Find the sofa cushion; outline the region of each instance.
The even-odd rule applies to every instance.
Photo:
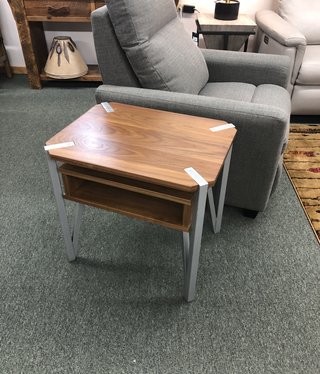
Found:
[[[106,0],[111,21],[120,44],[141,84],[145,88],[156,89],[187,93],[197,94],[208,81],[208,70],[203,55],[185,30],[183,25],[177,16],[177,12],[173,0]]]
[[[320,85],[320,45],[307,45],[300,70],[295,84],[304,85]],[[320,107],[320,102],[319,105]]]
[[[279,15],[295,26],[305,37],[308,44],[320,44],[320,0],[279,0]]]

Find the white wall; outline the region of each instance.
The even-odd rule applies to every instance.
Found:
[[[77,28],[72,31],[72,27],[76,27],[69,24],[59,24],[47,23],[45,26],[47,43],[50,44],[54,35],[63,35],[63,34],[71,36],[76,42],[79,50],[84,59],[88,64],[92,64],[96,63],[96,57],[93,43],[92,34],[89,30],[89,25],[81,24],[76,25]],[[11,66],[20,67],[25,65],[16,25],[9,6],[7,0],[0,0],[0,24],[4,40]],[[240,12],[250,14],[254,19],[255,11],[262,9],[272,9],[274,0],[240,0]],[[213,13],[214,11],[214,0],[180,0],[181,4],[186,4],[195,5],[200,12]],[[78,30],[80,28],[80,33]]]
[[[0,0],[0,25],[4,42],[8,56],[11,66],[25,66],[24,59],[15,22],[9,5],[7,0]]]

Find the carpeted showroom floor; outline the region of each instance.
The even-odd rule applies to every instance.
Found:
[[[196,300],[188,305],[182,298],[182,238],[178,232],[92,208],[86,208],[80,240],[79,258],[73,264],[67,261],[43,148],[45,141],[93,105],[95,87],[50,84],[40,90],[30,90],[25,77],[17,76],[11,80],[0,77],[0,162],[1,183],[0,205],[1,213],[0,236],[0,374],[100,373],[193,374],[215,373],[220,374],[262,373],[315,374],[320,372],[320,247],[285,172],[267,209],[254,220],[244,217],[238,209],[225,207],[221,234],[215,235],[211,232],[209,216],[206,216],[201,250]],[[68,213],[72,214],[73,204],[67,203]]]

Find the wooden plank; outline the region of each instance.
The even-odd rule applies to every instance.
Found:
[[[110,174],[74,166],[75,165],[64,164],[59,169],[60,173],[65,176],[70,176],[79,179],[91,181],[100,184],[114,187],[134,192],[175,202],[186,205],[191,205],[193,195],[186,192],[167,188],[148,183],[136,181],[137,180],[125,178]]]
[[[188,221],[183,221],[183,205],[166,200],[159,199],[125,190],[99,184],[84,180],[81,184],[81,188],[72,186],[70,190],[66,190],[65,198],[74,201],[86,204],[97,208],[104,209],[142,220],[163,225],[163,226],[182,231],[188,231],[191,223],[191,214]]]
[[[36,55],[33,47],[31,34],[25,11],[24,5],[22,0],[9,0],[10,5],[16,22],[22,48],[24,56],[29,81],[32,88],[41,88],[40,71],[39,67],[37,63]]]
[[[43,20],[48,20],[53,19],[58,20],[62,19],[83,18],[89,18],[91,11],[91,1],[89,0],[76,1],[60,0],[41,0],[43,1],[35,0],[24,0],[26,14],[29,20],[38,20],[29,17],[39,17]]]

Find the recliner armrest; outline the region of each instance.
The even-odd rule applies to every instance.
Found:
[[[247,123],[249,118],[254,119],[253,123],[257,126],[263,122],[263,118],[266,120],[278,121],[286,123],[290,109],[290,99],[288,94],[287,102],[277,107],[267,104],[262,104],[247,102],[190,94],[165,91],[132,87],[125,87],[110,85],[100,85],[96,91],[96,102],[100,103],[104,101],[111,102],[118,102],[157,109],[198,116],[223,120],[233,122],[236,126],[238,121]]]
[[[302,33],[293,25],[288,22],[273,11],[269,10],[264,10],[256,13],[256,22],[258,26],[264,33],[268,35],[279,43],[288,47],[296,47],[300,45],[306,45],[306,39]]]
[[[250,83],[255,85],[266,84],[274,84],[286,88],[288,83],[290,68],[289,70],[290,59],[286,56],[242,52],[224,51],[219,50],[201,49],[207,64],[209,72],[209,82],[241,82]]]

